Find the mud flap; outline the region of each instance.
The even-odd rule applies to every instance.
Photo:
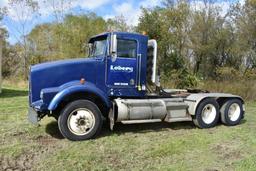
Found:
[[[114,111],[115,110],[111,109],[110,109],[109,114],[108,118],[109,116],[110,126],[110,130],[113,131],[115,122],[114,117]]]
[[[35,111],[31,106],[28,111],[28,120],[33,124],[38,124],[39,119],[40,120],[36,111]]]

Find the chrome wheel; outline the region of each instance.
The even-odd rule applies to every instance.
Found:
[[[235,121],[239,119],[241,113],[241,109],[239,105],[237,103],[233,103],[232,106],[231,104],[228,110],[228,116],[230,120],[234,122]]]
[[[89,133],[90,133],[93,128],[95,124],[95,118],[92,112],[89,110],[85,108],[79,108],[70,113],[70,114],[67,120],[67,124],[68,128],[72,133],[80,136],[85,135]]]
[[[214,122],[215,119],[217,115],[217,111],[214,105],[210,104],[208,104],[203,108],[202,113],[202,118],[203,122],[207,124],[212,124],[210,123]]]

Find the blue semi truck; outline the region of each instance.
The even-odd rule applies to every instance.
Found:
[[[149,40],[148,36],[140,34],[119,32],[107,32],[92,37],[89,41],[90,52],[88,58],[66,60],[44,63],[32,66],[30,69],[29,80],[29,110],[28,115],[31,122],[36,123],[42,119],[46,115],[57,119],[59,129],[63,136],[74,141],[90,139],[94,137],[100,132],[104,120],[109,122],[110,128],[113,130],[115,123],[120,122],[124,124],[134,124],[139,123],[193,121],[195,125],[201,128],[207,128],[214,127],[217,123],[221,122],[226,125],[231,126],[239,124],[244,116],[244,100],[239,96],[230,94],[218,93],[211,93],[206,91],[189,89],[182,90],[178,89],[163,89],[160,84],[160,78],[157,63],[157,40]]]

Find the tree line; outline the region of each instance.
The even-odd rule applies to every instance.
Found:
[[[146,32],[150,39],[156,39],[158,43],[158,64],[161,68],[162,80],[174,80],[177,87],[196,86],[199,80],[214,79],[256,79],[256,1],[252,0],[246,0],[244,4],[238,3],[232,3],[226,11],[211,0],[196,1],[180,0],[164,0],[161,5],[153,8],[142,8],[142,12],[137,26],[129,26],[123,16],[116,16],[115,18],[106,20],[94,13],[84,13],[80,14],[68,13],[63,13],[61,3],[69,0],[60,0],[59,4],[55,4],[54,9],[55,20],[51,22],[37,25],[31,31],[26,32],[25,28],[28,23],[24,22],[24,17],[20,22],[21,30],[22,36],[16,44],[12,45],[7,42],[8,32],[2,28],[4,36],[3,61],[3,77],[27,77],[28,69],[30,65],[44,62],[70,58],[86,57],[88,53],[85,45],[90,37],[99,33],[110,30],[136,32],[140,33]],[[9,8],[14,8],[20,5],[25,6],[30,15],[37,15],[40,8],[37,3],[31,0],[10,0]],[[1,9],[2,16],[9,15],[8,9]],[[52,5],[55,0],[45,0]]]

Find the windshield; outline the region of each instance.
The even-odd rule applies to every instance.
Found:
[[[98,39],[96,39],[96,40],[92,42],[92,47],[91,51],[90,56],[91,57],[103,56],[105,53],[106,48],[107,44],[107,41],[105,37],[104,38]]]

